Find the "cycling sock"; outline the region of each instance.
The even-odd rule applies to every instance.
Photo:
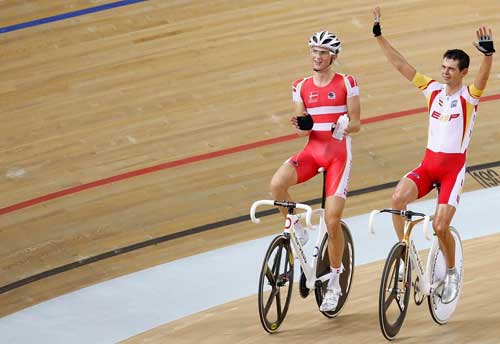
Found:
[[[328,289],[334,289],[341,290],[340,284],[339,281],[339,276],[342,272],[343,271],[342,266],[337,268],[331,267],[330,265],[331,272],[332,274],[328,284]]]

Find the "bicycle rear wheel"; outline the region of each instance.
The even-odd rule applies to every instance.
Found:
[[[399,268],[404,268],[404,262],[407,246],[399,241],[392,248],[386,260],[383,271],[382,276],[379,294],[379,321],[382,332],[386,339],[391,340],[398,334],[403,324],[407,311],[409,303],[411,287],[411,268],[408,268],[406,275],[406,282],[403,286],[403,282],[399,280]]]
[[[291,298],[293,284],[294,266],[294,259],[291,248],[289,239],[283,235],[279,235],[273,239],[267,250],[263,263],[259,279],[258,304],[260,318],[262,325],[267,332],[272,333],[276,331],[284,320],[287,313]]]
[[[349,295],[352,283],[355,262],[354,245],[351,233],[347,225],[342,220],[341,225],[344,236],[344,251],[342,259],[342,263],[344,270],[340,276],[339,282],[342,290],[342,295],[340,296],[338,304],[335,310],[327,312],[320,312],[325,316],[329,318],[334,318],[340,313],[344,306]],[[321,244],[319,253],[320,255],[318,259],[316,277],[319,278],[324,275],[330,273],[330,264],[328,250],[328,234],[326,234],[323,239]],[[315,288],[315,295],[318,308],[321,304],[328,284],[328,279]]]
[[[455,264],[460,276],[459,289],[459,293],[456,299],[452,302],[448,304],[442,304],[440,295],[434,291],[428,298],[428,304],[429,310],[434,321],[441,325],[447,324],[454,312],[458,303],[463,284],[464,268],[464,262],[462,244],[460,236],[456,228],[450,227],[450,230],[455,240]],[[447,265],[437,242],[433,246],[429,254],[429,261],[431,262],[430,275],[430,283],[432,284],[438,281],[445,280]]]

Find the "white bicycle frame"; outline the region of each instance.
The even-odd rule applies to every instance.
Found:
[[[295,215],[291,214],[287,214],[283,233],[290,235],[293,256],[298,258],[301,267],[306,277],[306,287],[311,290],[315,288],[317,278],[316,273],[317,264],[320,252],[319,252],[321,243],[327,232],[326,225],[324,218],[324,209],[321,208],[313,210],[309,205],[298,203],[296,203],[296,208],[306,210],[306,225],[305,230],[317,230],[319,231],[313,251],[312,257],[308,257],[305,253],[304,248],[298,239],[295,233],[294,223],[297,218],[300,218],[300,214]],[[263,205],[275,205],[274,200],[260,200],[253,203],[251,207],[250,214],[252,222],[256,223],[260,223],[260,219],[256,218],[255,213],[258,206]],[[318,278],[322,283],[330,279],[332,273],[328,273]],[[319,224],[315,225],[312,224],[311,219],[313,215],[319,215]]]
[[[429,241],[433,239],[430,233],[429,224],[433,219],[434,215],[428,216],[413,221],[407,220],[405,221],[404,232],[404,238],[403,240],[409,248],[409,255],[411,262],[416,268],[418,279],[418,290],[424,297],[432,294],[436,288],[443,282],[439,280],[434,283],[430,284],[430,275],[432,267],[432,263],[431,258],[427,260],[426,268],[424,271],[422,261],[413,241],[411,238],[412,230],[415,225],[423,221],[423,230],[425,238]],[[373,210],[370,215],[369,222],[369,227],[370,233],[375,234],[374,225],[374,216],[381,212],[377,210]],[[438,240],[434,239],[428,255],[429,258],[433,256],[435,251],[439,248]],[[403,285],[406,285],[407,274],[404,275]],[[405,270],[406,272],[409,266],[405,266]]]

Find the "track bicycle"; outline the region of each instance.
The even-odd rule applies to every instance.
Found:
[[[309,205],[285,201],[267,200],[260,200],[253,203],[250,212],[250,217],[255,224],[261,221],[256,216],[256,208],[262,205],[280,206],[286,208],[287,212],[283,232],[272,240],[266,252],[259,277],[258,300],[258,305],[261,324],[266,331],[270,333],[276,332],[286,317],[291,299],[294,279],[294,263],[297,258],[301,268],[301,274],[299,284],[300,295],[305,299],[313,289],[318,308],[321,304],[331,275],[328,251],[328,234],[325,221],[324,202],[324,192],[322,207],[314,210]],[[341,226],[344,236],[344,251],[342,259],[342,263],[344,270],[339,280],[342,291],[337,307],[332,311],[320,312],[328,318],[334,318],[341,312],[348,297],[351,287],[355,261],[353,240],[348,226],[341,220]],[[314,248],[311,255],[306,254],[304,247],[296,235],[294,228],[296,221],[304,218],[304,213],[294,214],[295,209],[305,210],[305,230],[319,230]],[[319,216],[319,223],[314,225],[310,222],[313,216]]]
[[[402,327],[409,305],[411,286],[415,287],[413,295],[416,305],[421,305],[426,297],[430,313],[434,321],[441,325],[445,324],[449,321],[457,306],[463,284],[464,268],[464,262],[461,238],[457,230],[450,226],[450,230],[455,240],[455,265],[460,275],[459,288],[459,294],[455,300],[448,304],[441,303],[441,297],[444,281],[447,271],[447,265],[436,236],[430,234],[429,224],[435,217],[407,210],[382,209],[384,210],[373,210],[370,215],[369,222],[370,233],[374,233],[373,219],[377,213],[389,213],[405,217],[404,238],[393,246],[385,262],[382,275],[379,294],[379,323],[384,337],[389,340],[394,339]],[[429,251],[425,271],[419,254],[412,239],[413,227],[423,221],[423,234],[428,241],[433,240],[432,245]],[[411,273],[416,266],[416,277],[413,283]]]

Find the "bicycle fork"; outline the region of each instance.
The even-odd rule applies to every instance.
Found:
[[[320,284],[330,279],[331,275],[331,272],[317,278],[316,273],[317,264],[321,254],[320,250],[320,246],[326,230],[326,225],[323,216],[320,215],[320,222],[318,227],[319,233],[314,247],[312,256],[309,261],[302,245],[295,234],[293,226],[294,225],[286,226],[284,231],[290,234],[290,242],[294,256],[298,258],[302,270],[306,277],[306,287],[311,290],[316,288]],[[287,223],[293,224],[293,215],[287,215]]]
[[[408,255],[410,259],[412,264],[412,265],[417,267],[417,279],[414,286],[419,293],[423,296],[431,295],[439,286],[442,281],[438,281],[430,285],[429,275],[430,267],[432,263],[429,258],[427,262],[427,266],[424,270],[423,264],[413,241],[414,240],[410,240],[409,250],[407,250],[406,256],[406,260],[408,263]],[[436,248],[431,247],[429,252],[431,252]],[[405,271],[409,268],[407,262]],[[436,245],[436,241],[434,241],[432,246]],[[403,279],[406,280],[406,273]]]

